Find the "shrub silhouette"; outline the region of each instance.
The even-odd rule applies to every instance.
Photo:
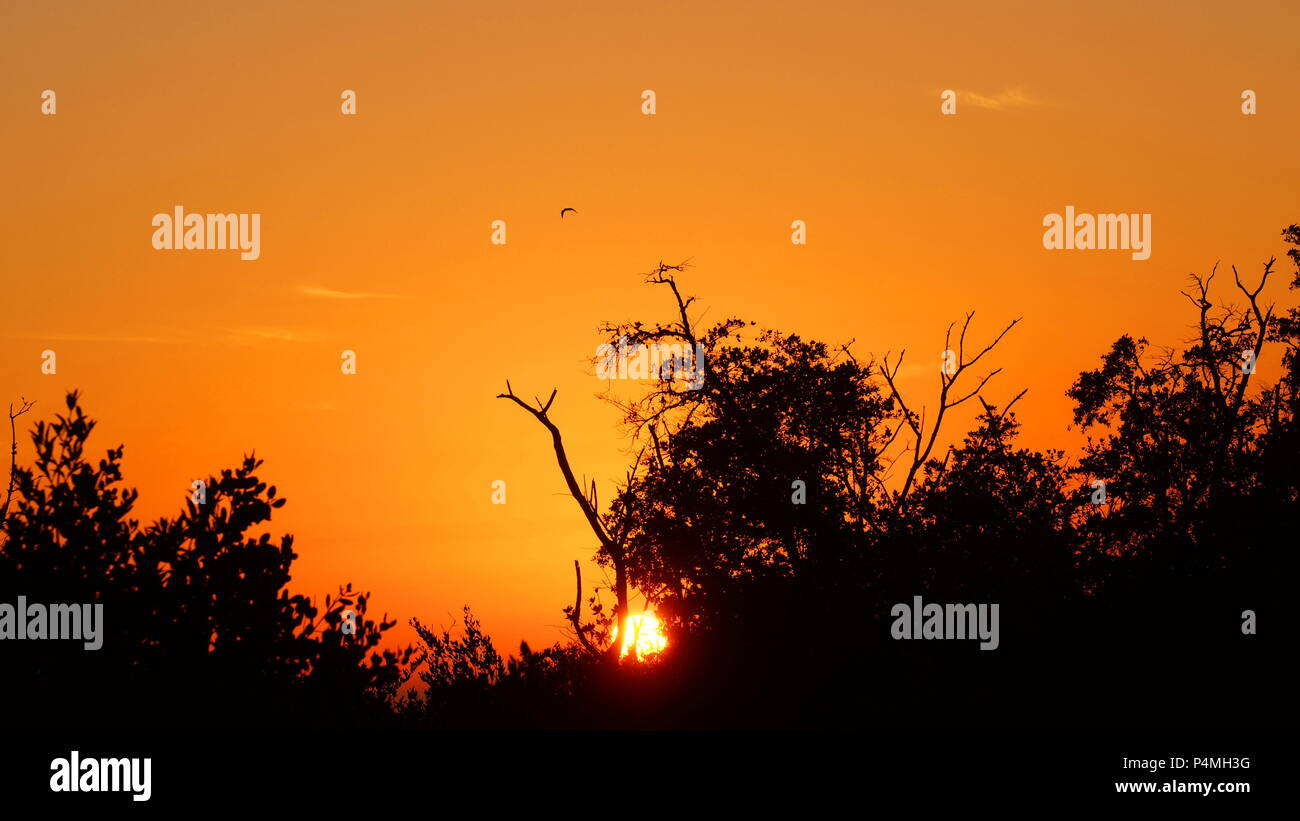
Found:
[[[78,642],[26,641],[4,643],[5,663],[22,674],[5,676],[3,686],[15,703],[50,704],[53,714],[79,724],[123,720],[136,724],[165,723],[176,708],[213,722],[280,722],[313,719],[344,723],[373,715],[397,689],[406,652],[376,650],[382,636],[395,622],[367,620],[368,596],[345,588],[320,611],[307,597],[287,592],[294,552],[292,536],[250,535],[286,501],[256,475],[262,463],[251,455],[237,468],[207,479],[205,504],[188,499],[182,513],[144,526],[130,516],[138,493],[121,487],[123,447],[112,448],[95,464],[85,449],[96,423],[84,414],[76,391],[67,395],[67,413],[34,425],[34,465],[15,470],[15,492],[0,548],[0,601],[102,603],[104,640],[101,650],[87,653]],[[343,633],[344,610],[355,612],[355,633]]]

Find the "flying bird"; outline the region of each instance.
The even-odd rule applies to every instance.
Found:
[[[564,218],[566,212],[572,211],[572,212],[576,213],[576,209],[570,207],[562,208],[560,214],[561,218]]]

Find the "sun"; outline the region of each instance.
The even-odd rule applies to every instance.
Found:
[[[643,659],[663,651],[668,643],[662,629],[662,624],[653,612],[647,612],[630,615],[627,620],[629,635],[629,641],[622,651],[622,656],[627,656],[635,645],[637,657]],[[613,640],[617,641],[617,627],[615,627]]]

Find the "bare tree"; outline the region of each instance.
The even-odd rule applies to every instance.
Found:
[[[604,651],[614,658],[620,657],[627,642],[627,620],[629,612],[628,574],[625,545],[632,524],[626,500],[631,494],[621,493],[618,501],[606,516],[602,517],[599,512],[595,481],[585,493],[573,471],[566,453],[560,430],[547,415],[558,392],[554,389],[545,404],[535,397],[535,404],[530,404],[514,394],[509,380],[506,391],[496,397],[510,400],[528,412],[549,431],[559,467],[571,496],[578,504],[590,528],[615,569],[616,621],[619,639]],[[578,574],[579,595],[571,616],[581,644],[593,651],[580,620],[581,578],[579,569]],[[636,462],[628,474],[629,487],[634,481],[641,458],[639,454]]]
[[[9,509],[16,482],[16,460],[17,452],[16,429],[16,419],[30,410],[35,405],[34,401],[27,401],[24,396],[21,400],[21,406],[16,412],[12,402],[9,406],[8,413],[11,432],[11,460],[8,485],[3,511],[0,511],[0,528],[7,530]]]
[[[1276,260],[1271,257],[1264,265],[1258,285],[1252,290],[1243,284],[1235,266],[1231,266],[1235,287],[1247,298],[1247,305],[1240,308],[1231,304],[1214,305],[1209,296],[1212,282],[1217,273],[1217,262],[1208,276],[1190,275],[1196,293],[1180,292],[1198,309],[1197,340],[1184,354],[1181,363],[1168,356],[1160,366],[1169,377],[1171,385],[1181,387],[1189,373],[1201,384],[1210,388],[1215,417],[1207,439],[1201,443],[1211,452],[1204,480],[1190,487],[1181,506],[1183,513],[1202,503],[1211,488],[1217,486],[1230,454],[1249,441],[1251,431],[1267,425],[1270,414],[1276,420],[1281,404],[1281,383],[1265,389],[1257,404],[1247,397],[1247,391],[1273,321],[1275,305],[1261,306],[1259,298],[1266,285]]]
[[[936,443],[944,418],[948,411],[977,396],[982,388],[1003,369],[998,368],[985,375],[973,389],[957,399],[956,385],[968,368],[976,364],[998,344],[1001,340],[1021,319],[1015,319],[991,342],[967,361],[964,346],[966,333],[974,315],[973,311],[966,315],[960,332],[952,373],[940,367],[939,409],[927,431],[924,405],[919,415],[910,410],[897,386],[895,379],[902,365],[906,350],[901,351],[891,370],[888,352],[884,357],[880,371],[888,386],[891,397],[898,403],[904,421],[890,438],[891,442],[904,425],[910,430],[913,436],[910,465],[905,479],[895,501],[895,513],[901,513],[906,507],[909,494],[921,469],[929,459]],[[949,325],[945,335],[944,350],[948,352],[955,322]],[[1016,400],[1023,396],[1024,391],[1003,410],[1004,414]]]
[[[1232,266],[1235,286],[1248,299],[1248,307],[1239,309],[1231,305],[1223,305],[1216,316],[1209,294],[1212,282],[1217,273],[1217,263],[1208,276],[1189,275],[1196,288],[1196,294],[1181,292],[1200,312],[1197,328],[1200,345],[1191,349],[1186,359],[1203,383],[1212,386],[1219,410],[1229,416],[1235,416],[1245,400],[1248,384],[1266,340],[1267,330],[1273,318],[1275,304],[1262,308],[1258,299],[1265,287],[1276,259],[1272,258],[1265,264],[1259,284],[1254,290],[1248,289],[1242,282],[1236,268]]]

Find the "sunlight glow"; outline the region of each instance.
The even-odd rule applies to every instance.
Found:
[[[638,658],[644,659],[660,652],[667,646],[667,640],[662,631],[662,624],[653,612],[647,612],[629,615],[627,623],[630,636],[628,644],[624,647],[621,656],[626,657],[635,645]],[[614,631],[614,640],[617,641],[617,627]]]

